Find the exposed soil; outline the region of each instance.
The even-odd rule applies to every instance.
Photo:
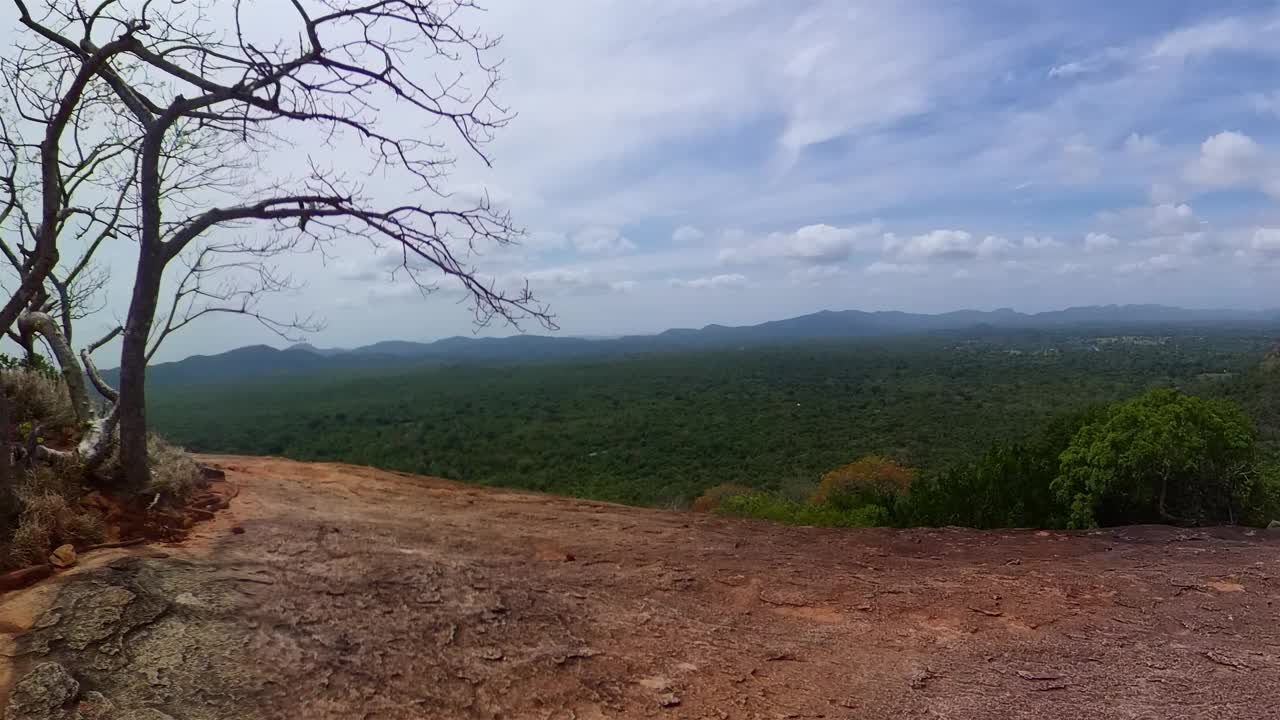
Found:
[[[1138,527],[1084,534],[1022,532],[831,530],[795,528],[485,489],[361,468],[256,458],[214,457],[241,492],[231,506],[178,543],[98,551],[81,559],[80,566],[0,599],[0,638],[13,661],[0,667],[9,718],[317,718],[782,718],[1260,718],[1280,715],[1280,533]]]
[[[103,542],[72,548],[79,553],[133,545],[148,541],[181,541],[197,523],[212,519],[217,511],[227,508],[238,490],[238,486],[225,480],[222,472],[212,468],[204,468],[203,474],[190,495],[180,506],[157,506],[145,497],[114,497],[95,490],[84,495],[78,502],[82,509],[93,513],[101,519],[104,535]],[[26,587],[53,574],[56,568],[49,563],[26,567],[15,567],[9,562],[9,547],[0,544],[0,593]]]

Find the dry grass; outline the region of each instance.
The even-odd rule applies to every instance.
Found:
[[[80,500],[84,492],[84,469],[74,462],[56,462],[51,464],[38,463],[22,477],[20,468],[16,492],[21,510],[11,538],[0,537],[0,542],[8,540],[8,557],[0,557],[0,565],[13,567],[45,562],[51,550],[67,542],[80,546],[100,542],[105,531],[103,520],[97,513],[80,507]],[[75,429],[75,415],[61,378],[38,371],[13,369],[0,371],[0,389],[11,401],[11,428],[0,428],[0,442],[9,442],[23,436],[22,424],[41,425],[47,432],[55,428]],[[152,434],[148,439],[148,453],[151,469],[151,481],[141,492],[158,497],[161,504],[176,506],[188,500],[200,478],[200,469],[184,450]],[[119,477],[118,457],[113,457],[99,472],[103,478]]]
[[[148,440],[148,454],[151,470],[151,480],[145,491],[149,494],[160,494],[162,501],[168,504],[180,504],[190,496],[201,476],[199,468],[193,459],[183,448],[170,444],[158,435],[149,435]]]
[[[23,508],[10,547],[10,556],[5,564],[12,566],[20,566],[44,562],[52,549],[67,543],[82,545],[101,541],[105,532],[102,519],[97,513],[77,507],[79,487],[51,468],[38,467],[28,476],[19,489],[19,495]]]
[[[61,378],[38,371],[22,369],[0,371],[0,388],[12,403],[12,418],[15,423],[30,422],[42,424],[47,428],[63,428],[76,426],[76,416],[65,385]]]
[[[139,490],[140,494],[149,496],[160,495],[159,504],[172,506],[180,505],[191,496],[201,476],[199,467],[183,448],[170,444],[160,436],[153,434],[148,436],[148,454],[151,476],[149,484]],[[119,463],[118,446],[108,460],[97,472],[103,477],[118,479],[122,477],[123,471]]]

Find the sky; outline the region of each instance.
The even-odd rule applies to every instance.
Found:
[[[610,335],[716,324],[747,324],[827,309],[896,309],[924,312],[1011,307],[1028,312],[1087,304],[1155,302],[1195,307],[1277,307],[1280,298],[1280,4],[1269,2],[975,0],[971,2],[895,1],[649,0],[481,0],[486,11],[465,16],[466,24],[503,37],[496,54],[504,59],[499,99],[518,114],[486,149],[492,168],[462,149],[447,188],[464,195],[484,191],[526,231],[522,245],[473,258],[480,271],[499,279],[524,278],[556,314],[561,335]],[[293,257],[281,261],[306,287],[269,303],[280,313],[313,308],[326,327],[307,339],[317,345],[346,347],[387,339],[426,340],[473,332],[470,315],[450,291],[423,298],[401,278],[391,278],[386,257],[360,249],[329,258]],[[168,342],[160,357],[169,359],[259,342],[283,343],[255,325],[222,317],[188,329]],[[129,248],[111,251],[122,264],[101,323],[123,316]],[[495,325],[482,334],[510,334],[513,329]]]

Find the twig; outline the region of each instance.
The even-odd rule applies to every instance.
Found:
[[[79,551],[82,554],[97,550],[129,547],[139,545],[147,542],[147,538],[136,538],[132,540],[103,543],[86,547]]]
[[[970,606],[969,605],[968,609],[974,612],[990,617],[999,617],[1003,616],[1003,612],[999,611],[992,611],[974,607]]]
[[[1222,665],[1237,669],[1248,670],[1252,670],[1253,666],[1241,661],[1211,650],[1205,652],[1204,655],[1213,662]]]

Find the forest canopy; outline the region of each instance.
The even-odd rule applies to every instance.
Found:
[[[1027,527],[1110,522],[1111,491],[1089,496],[1094,517],[1069,513],[1083,473],[1074,464],[1069,479],[1056,484],[1062,469],[1059,456],[1075,443],[1082,429],[1128,407],[1124,402],[1161,387],[1151,398],[1178,397],[1177,407],[1204,405],[1250,439],[1248,481],[1231,487],[1259,487],[1277,438],[1277,375],[1261,367],[1270,339],[1229,334],[1164,337],[1158,342],[1107,343],[1097,352],[1087,337],[1064,333],[984,337],[918,337],[631,355],[620,358],[499,365],[440,365],[283,378],[156,391],[151,414],[162,429],[193,449],[360,463],[475,482],[563,493],[636,504],[684,507],[709,494],[700,504],[811,524],[850,524],[850,519],[812,511],[832,506],[818,491],[844,484],[837,500],[846,507],[877,507],[853,524],[879,523]],[[1261,521],[1247,512],[1239,497],[1193,513],[1185,508],[1189,475],[1170,486],[1165,509],[1185,522]],[[1147,508],[1135,521],[1159,522],[1158,503]],[[1214,459],[1225,468],[1244,455]]]

